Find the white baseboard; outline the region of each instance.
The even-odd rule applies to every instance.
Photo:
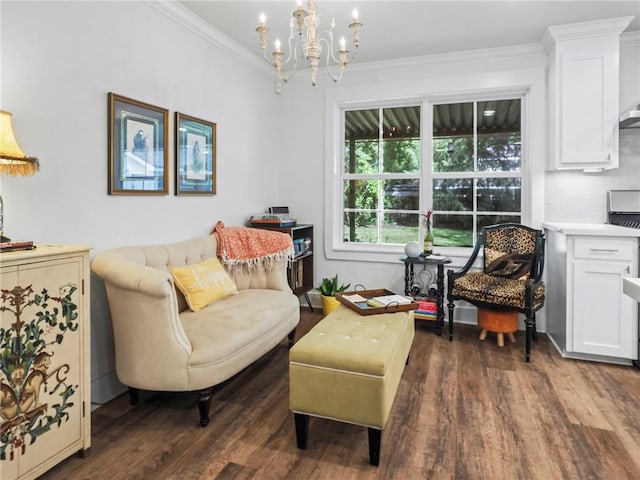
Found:
[[[91,403],[101,405],[119,396],[127,391],[127,387],[118,381],[115,372],[111,372],[91,381]]]

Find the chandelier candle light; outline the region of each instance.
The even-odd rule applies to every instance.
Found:
[[[334,55],[334,36],[335,20],[331,18],[329,28],[324,31],[319,31],[320,19],[316,9],[314,0],[307,0],[307,11],[303,7],[303,0],[297,0],[297,7],[292,13],[288,43],[288,54],[284,62],[280,39],[276,38],[272,55],[273,59],[269,58],[266,52],[267,46],[267,36],[269,29],[266,25],[266,17],[264,13],[260,15],[259,24],[256,30],[259,36],[264,58],[274,67],[280,80],[287,82],[296,71],[299,55],[305,57],[310,67],[312,85],[316,85],[318,68],[322,59],[323,45],[327,49],[326,58],[326,66],[328,74],[335,83],[341,79],[348,62],[347,57],[346,40],[342,36],[339,41],[339,50]],[[352,21],[349,27],[352,33],[352,44],[357,51],[359,45],[360,29],[362,25],[358,20],[358,12],[355,8],[352,13]],[[283,75],[282,68],[291,63],[290,75]],[[331,72],[331,61],[337,66],[337,73]]]

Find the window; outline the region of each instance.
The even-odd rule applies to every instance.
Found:
[[[418,238],[421,168],[420,105],[345,111],[344,157],[342,182],[343,186],[343,237],[345,242],[373,244],[402,244]]]
[[[482,227],[498,223],[521,221],[521,189],[522,185],[521,144],[521,99],[505,99],[505,100],[439,104],[433,105],[432,162],[429,174],[433,209],[434,245],[439,246],[449,246],[464,247],[473,246]]]
[[[522,206],[521,115],[521,99],[513,98],[462,102],[344,110],[344,154],[340,178],[342,185],[342,236],[344,244],[377,246],[398,245],[421,238],[421,215],[428,207],[433,209],[434,245],[442,247],[471,247],[483,226],[503,222],[520,222]],[[421,116],[430,119],[429,135],[420,134]],[[431,109],[430,115],[420,115],[426,108]]]

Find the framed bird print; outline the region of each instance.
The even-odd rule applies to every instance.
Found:
[[[214,195],[216,191],[216,124],[177,112],[175,112],[175,195]]]
[[[111,92],[108,95],[108,111],[109,121],[108,140],[109,176],[108,193],[112,195],[130,194],[135,195],[168,195],[169,181],[168,152],[168,110],[115,94]]]

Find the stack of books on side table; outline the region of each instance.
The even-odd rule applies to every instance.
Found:
[[[33,241],[2,241],[0,244],[0,253],[5,252],[19,250],[30,250],[35,249],[35,245],[34,245]]]
[[[437,305],[435,302],[427,301],[418,301],[418,307],[414,313],[414,319],[416,320],[437,321]]]

